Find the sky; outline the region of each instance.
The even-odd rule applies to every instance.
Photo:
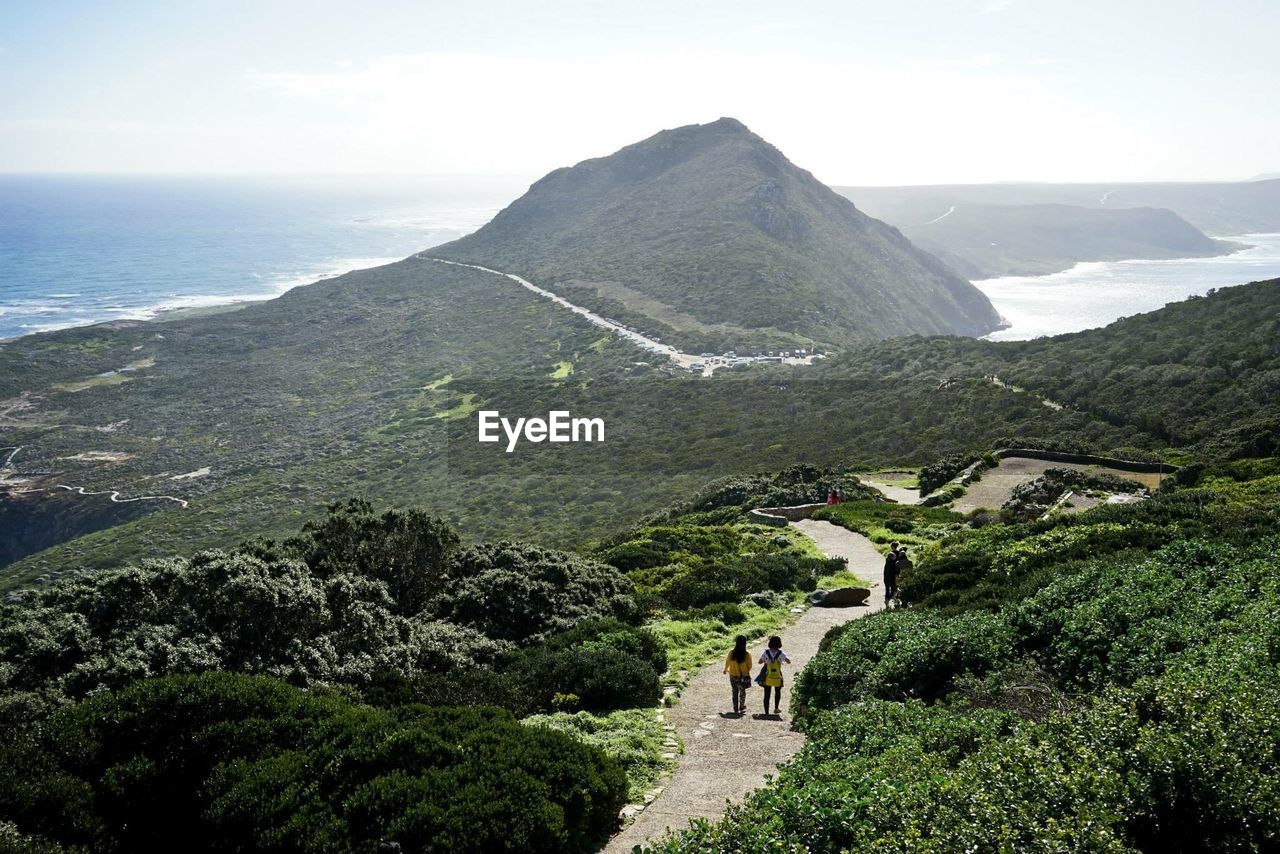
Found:
[[[733,0],[379,2],[189,0],[173,3],[0,0],[0,172],[538,176],[675,126],[735,116],[827,183],[880,185],[1009,181],[1234,180],[1280,171],[1280,49],[1280,4],[1273,0],[986,0],[795,2]]]

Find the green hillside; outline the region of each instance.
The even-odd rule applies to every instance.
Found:
[[[893,221],[913,242],[938,256],[955,270],[973,279],[1007,275],[1038,275],[1067,269],[1080,261],[1107,261],[1140,258],[1161,259],[1220,255],[1239,247],[1235,244],[1210,238],[1171,211],[1149,208],[1088,208],[1065,205],[989,205],[957,204],[947,214],[914,221]]]
[[[1175,183],[1098,183],[1076,184],[1020,183],[891,187],[844,187],[836,188],[870,215],[900,226],[906,223],[922,223],[941,215],[952,205],[1067,205],[1097,209],[1154,208],[1170,210],[1207,234],[1217,236],[1280,231],[1280,179],[1233,182]]]
[[[111,566],[144,554],[231,545],[249,535],[284,533],[328,502],[354,494],[402,507],[423,506],[446,517],[470,538],[517,536],[568,546],[615,532],[717,476],[802,462],[872,466],[915,464],[1001,442],[1046,443],[1131,456],[1171,447],[1195,454],[1273,453],[1276,432],[1280,290],[1274,281],[1227,289],[1096,330],[1039,341],[998,343],[955,338],[908,338],[857,347],[819,366],[742,369],[709,379],[662,375],[636,351],[541,299],[491,276],[423,261],[410,261],[300,290],[280,302],[203,320],[68,331],[5,343],[0,354],[12,366],[66,351],[66,365],[46,368],[33,409],[3,426],[4,445],[23,445],[17,470],[56,472],[35,483],[68,483],[138,495],[166,494],[192,501],[187,509],[156,501],[150,514],[84,537],[28,494],[31,510],[5,518],[55,531],[52,544],[2,571],[5,588],[63,569]],[[474,410],[480,405],[526,416],[557,408],[604,418],[610,430],[604,444],[503,447],[476,443]],[[120,364],[136,348],[156,361],[124,383],[58,392],[56,385]],[[127,458],[72,460],[87,451],[126,453]],[[572,376],[552,378],[566,359],[575,363]],[[1068,404],[1060,411],[1040,404],[1035,395]],[[990,383],[992,373],[1026,392]],[[301,314],[314,319],[306,325],[281,321]],[[208,466],[207,476],[173,480]],[[92,429],[129,419],[110,433]],[[488,350],[476,342],[488,330]]]
[[[669,340],[690,352],[812,341],[831,343],[916,333],[984,334],[997,326],[997,314],[981,293],[909,242],[894,229],[868,217],[734,119],[668,130],[609,155],[550,173],[473,235],[431,251],[436,255],[515,272],[574,301]]]

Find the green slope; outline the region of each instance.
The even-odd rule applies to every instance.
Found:
[[[998,325],[997,314],[983,295],[893,229],[868,217],[734,119],[668,130],[609,155],[550,173],[475,234],[434,250],[433,254],[516,272],[577,302],[681,343],[686,350],[744,348],[787,340],[835,342],[917,333],[983,334]]]
[[[1239,248],[1237,244],[1210,238],[1171,211],[1151,208],[1094,209],[1065,205],[983,205],[959,204],[939,219],[895,222],[909,238],[967,276],[979,278],[1007,275],[1038,275],[1067,269],[1079,262],[1133,259],[1162,259],[1219,255]]]

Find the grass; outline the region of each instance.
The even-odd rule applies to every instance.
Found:
[[[421,387],[423,391],[435,391],[447,385],[454,380],[454,376],[452,373],[447,373],[441,377]]]
[[[866,536],[883,552],[895,541],[911,547],[920,547],[937,540],[964,523],[964,516],[941,508],[857,501],[820,509],[814,515],[814,519],[824,519]]]
[[[559,361],[556,365],[554,370],[547,375],[553,379],[562,379],[571,375],[574,371],[573,363],[569,361]]]
[[[919,490],[918,472],[911,470],[889,470],[868,472],[859,476],[878,482],[905,489]]]
[[[109,373],[77,381],[56,384],[52,387],[59,392],[78,392],[97,387],[119,385],[131,381],[132,377],[118,372]]]
[[[436,414],[435,418],[447,420],[467,417],[480,406],[476,401],[477,393],[466,393],[461,396],[461,401],[455,406],[447,410],[442,411]]]
[[[683,747],[671,748],[663,745],[670,733],[662,727],[664,720],[654,708],[618,710],[602,715],[585,712],[570,713],[562,712],[530,716],[522,721],[525,725],[545,727],[573,735],[598,748],[618,764],[627,775],[630,802],[639,802],[664,774],[674,769],[675,761],[663,758],[662,753],[682,753]]]

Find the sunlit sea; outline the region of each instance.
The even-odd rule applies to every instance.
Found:
[[[493,179],[333,179],[165,178],[0,175],[0,339],[113,319],[148,318],[163,310],[275,297],[289,288],[354,269],[380,265],[456,238],[476,229],[526,188],[520,181]]]
[[[1280,234],[1246,234],[1222,238],[1251,246],[1233,254],[1211,258],[1081,263],[1064,272],[1038,277],[1011,276],[975,281],[975,285],[986,294],[998,311],[1011,326],[987,336],[993,340],[1022,340],[1104,326],[1124,316],[1151,311],[1209,290],[1280,277]]]

